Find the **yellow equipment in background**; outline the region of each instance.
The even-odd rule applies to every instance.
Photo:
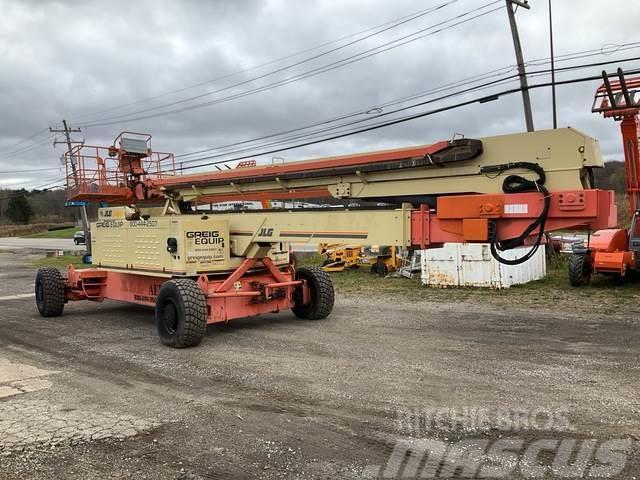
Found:
[[[357,269],[364,263],[368,265],[368,261],[362,257],[363,247],[358,245],[356,246],[337,244],[330,244],[322,243],[318,245],[318,253],[326,256],[322,266],[322,270],[329,272],[341,272],[347,269]]]
[[[376,274],[384,277],[388,274],[397,270],[400,266],[400,255],[398,255],[398,247],[392,246],[383,246],[373,245],[375,246],[365,247],[362,254],[367,258],[370,265],[370,270],[372,274]]]
[[[327,272],[341,272],[347,269],[356,269],[360,267],[366,267],[370,268],[371,273],[385,276],[399,268],[400,258],[397,247],[376,245],[370,246],[354,245],[332,244],[321,243],[318,247],[319,254],[326,256],[321,269]]]

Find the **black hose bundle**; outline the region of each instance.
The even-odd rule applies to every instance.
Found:
[[[519,168],[531,170],[539,176],[537,180],[529,180],[520,175],[510,175],[503,181],[503,193],[512,193],[539,192],[543,195],[544,206],[540,214],[518,237],[501,241],[497,241],[497,225],[493,221],[490,230],[490,247],[492,255],[498,262],[508,265],[518,265],[527,261],[535,254],[542,242],[546,221],[548,217],[550,202],[550,193],[544,186],[546,176],[543,168],[539,164],[528,162],[515,162],[506,164],[484,167],[480,168],[482,173],[501,173],[507,170]],[[500,256],[499,251],[506,251],[523,245],[525,240],[536,228],[539,228],[534,245],[524,256],[511,260]]]

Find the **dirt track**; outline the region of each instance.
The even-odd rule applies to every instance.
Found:
[[[432,302],[426,289],[423,300],[404,302],[399,298],[339,296],[333,315],[325,321],[303,322],[286,313],[209,328],[204,344],[197,348],[175,351],[158,344],[151,310],[109,302],[69,304],[60,319],[40,319],[32,298],[0,299],[0,479],[28,478],[59,479],[147,478],[151,479],[250,478],[360,478],[385,465],[397,438],[429,436],[447,441],[504,435],[494,427],[487,431],[442,424],[425,432],[405,428],[408,415],[442,409],[514,410],[563,412],[569,422],[557,430],[524,428],[515,433],[529,441],[541,438],[633,438],[624,478],[640,474],[638,445],[640,402],[638,398],[640,345],[639,320],[620,311],[614,316],[575,312],[555,312],[549,304],[541,314],[534,306],[495,307],[489,294],[482,304],[457,302],[452,290],[450,303]],[[31,293],[34,270],[23,255],[0,252],[0,297]]]

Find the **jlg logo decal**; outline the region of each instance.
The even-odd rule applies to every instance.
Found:
[[[272,228],[263,227],[260,229],[259,236],[268,237],[272,237],[274,229]]]

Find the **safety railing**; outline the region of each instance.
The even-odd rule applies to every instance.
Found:
[[[120,168],[120,162],[118,156],[113,156],[113,151],[106,147],[83,145],[78,145],[65,154],[67,196],[68,200],[104,201],[126,199],[132,196],[133,180],[130,175],[123,173]],[[150,156],[141,159],[141,163],[144,173],[134,180],[146,183],[150,181],[163,179],[175,175],[175,161],[173,153],[152,152]]]

